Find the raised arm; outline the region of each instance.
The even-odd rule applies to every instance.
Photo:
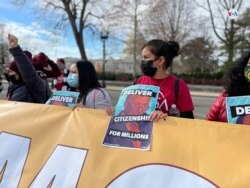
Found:
[[[34,102],[41,103],[47,102],[46,101],[46,95],[48,88],[49,90],[47,82],[40,77],[39,76],[36,72],[31,61],[25,54],[18,44],[18,38],[15,36],[10,34],[8,35],[9,45],[10,49],[9,50],[17,64],[18,69],[22,77],[24,82],[32,96],[34,100]]]

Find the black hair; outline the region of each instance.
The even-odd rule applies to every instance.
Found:
[[[98,79],[95,68],[94,67],[92,63],[86,60],[83,60],[76,62],[77,70],[78,68],[79,82],[79,89],[80,93],[79,98],[81,101],[83,98],[83,103],[84,105],[86,101],[86,97],[89,91],[95,88],[100,88],[101,86],[98,80]]]
[[[250,85],[248,81],[246,79],[244,74],[244,70],[247,64],[250,57],[250,52],[248,52],[248,53],[235,63],[236,64],[232,67],[227,76],[227,78],[225,81],[225,86],[224,86],[227,93],[227,96],[237,96],[250,95]]]
[[[144,45],[142,49],[146,48],[150,50],[154,55],[158,57],[163,56],[165,59],[165,67],[166,69],[172,65],[173,58],[179,55],[180,47],[178,42],[174,41],[165,41],[158,39],[155,39],[151,40]]]

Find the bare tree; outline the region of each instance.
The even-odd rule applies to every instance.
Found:
[[[136,74],[136,70],[138,59],[138,47],[141,47],[141,44],[136,43],[141,40],[139,39],[138,41],[137,37],[142,35],[140,28],[140,24],[143,17],[143,10],[145,10],[149,4],[147,0],[119,0],[115,1],[112,1],[112,9],[108,12],[108,16],[107,19],[109,23],[110,27],[118,33],[120,33],[120,37],[122,37],[124,42],[126,46],[133,50],[129,50],[133,56],[133,69],[134,77]],[[124,39],[128,37],[128,40]],[[126,43],[129,42],[129,44]],[[133,33],[132,35],[130,34]]]
[[[208,12],[210,16],[210,19],[213,31],[215,35],[220,41],[223,45],[227,54],[227,60],[225,64],[225,68],[227,69],[232,63],[234,59],[235,47],[240,41],[239,38],[236,37],[236,33],[238,28],[236,24],[234,19],[230,19],[226,14],[228,10],[233,9],[240,11],[240,10],[242,6],[243,0],[213,0],[213,3],[211,3],[211,0],[200,1],[194,0],[198,6],[202,8]]]
[[[237,46],[236,48],[238,51],[238,53],[241,57],[245,54],[243,53],[249,52],[250,48],[250,8],[248,8],[243,12],[244,13],[240,15],[239,19],[236,20],[236,25],[240,28],[237,31],[236,37],[238,37],[240,41]]]
[[[3,72],[3,69],[6,67],[4,67],[6,63],[9,59],[9,57],[8,44],[4,41],[5,31],[4,33],[5,25],[1,24],[0,25],[0,76]]]
[[[79,49],[80,53],[82,59],[88,59],[85,51],[84,34],[84,29],[89,28],[94,31],[98,31],[97,26],[99,22],[98,21],[102,18],[105,11],[101,10],[101,7],[104,7],[104,3],[100,5],[100,1],[96,0],[60,0],[56,1],[52,0],[44,0],[40,2],[40,10],[43,16],[47,15],[51,18],[57,18],[52,20],[56,23],[54,23],[55,28],[65,28],[65,24],[70,23],[76,43]],[[25,4],[26,0],[16,0],[14,1],[20,4]]]
[[[194,8],[192,5],[192,1],[188,0],[157,0],[159,1],[154,1],[149,11],[145,12],[145,17],[144,21],[142,25],[143,30],[147,38],[156,38],[168,41],[169,40],[176,41],[180,43],[185,41],[191,34],[194,29],[192,29],[194,25],[195,21],[194,14],[193,16]],[[169,70],[171,74],[173,71],[173,66],[171,66]]]
[[[134,32],[131,32],[128,36],[128,38],[125,43],[125,47],[123,51],[124,57],[127,59],[133,59],[133,60],[138,62],[139,56],[140,58],[141,50],[142,46],[146,43],[146,41],[144,37],[141,32],[137,32],[136,40],[135,42]],[[138,66],[137,66],[133,68],[135,68],[135,73],[138,73],[139,71]],[[133,64],[136,65],[136,63]],[[136,50],[135,48],[136,46]]]
[[[194,21],[194,15],[193,17],[194,8],[189,0],[159,0],[154,2],[151,9],[146,13],[143,25],[144,25],[143,29],[147,37],[154,38],[152,37],[159,38],[165,40],[174,40],[180,42],[182,42],[190,35]]]
[[[214,72],[218,70],[218,66],[217,61],[214,57],[213,55],[214,51],[216,48],[214,44],[210,39],[205,36],[203,37],[198,37],[189,41],[182,47],[181,52],[181,58],[183,65],[187,68],[187,72],[194,74],[195,73]]]

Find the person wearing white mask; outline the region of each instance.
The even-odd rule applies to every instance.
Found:
[[[76,91],[80,93],[79,98],[79,102],[78,106],[97,109],[104,109],[108,108],[112,106],[112,101],[107,91],[101,87],[100,83],[99,83],[95,69],[92,63],[88,61],[83,61],[83,60],[75,63],[71,65],[70,70],[70,72],[67,78],[67,83],[68,83],[70,87],[69,91]]]

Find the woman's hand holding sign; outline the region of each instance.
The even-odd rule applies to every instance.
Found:
[[[157,110],[153,111],[150,115],[150,116],[149,120],[152,121],[157,121],[162,118],[165,118],[169,115],[167,113],[163,113],[163,112],[159,110]]]

